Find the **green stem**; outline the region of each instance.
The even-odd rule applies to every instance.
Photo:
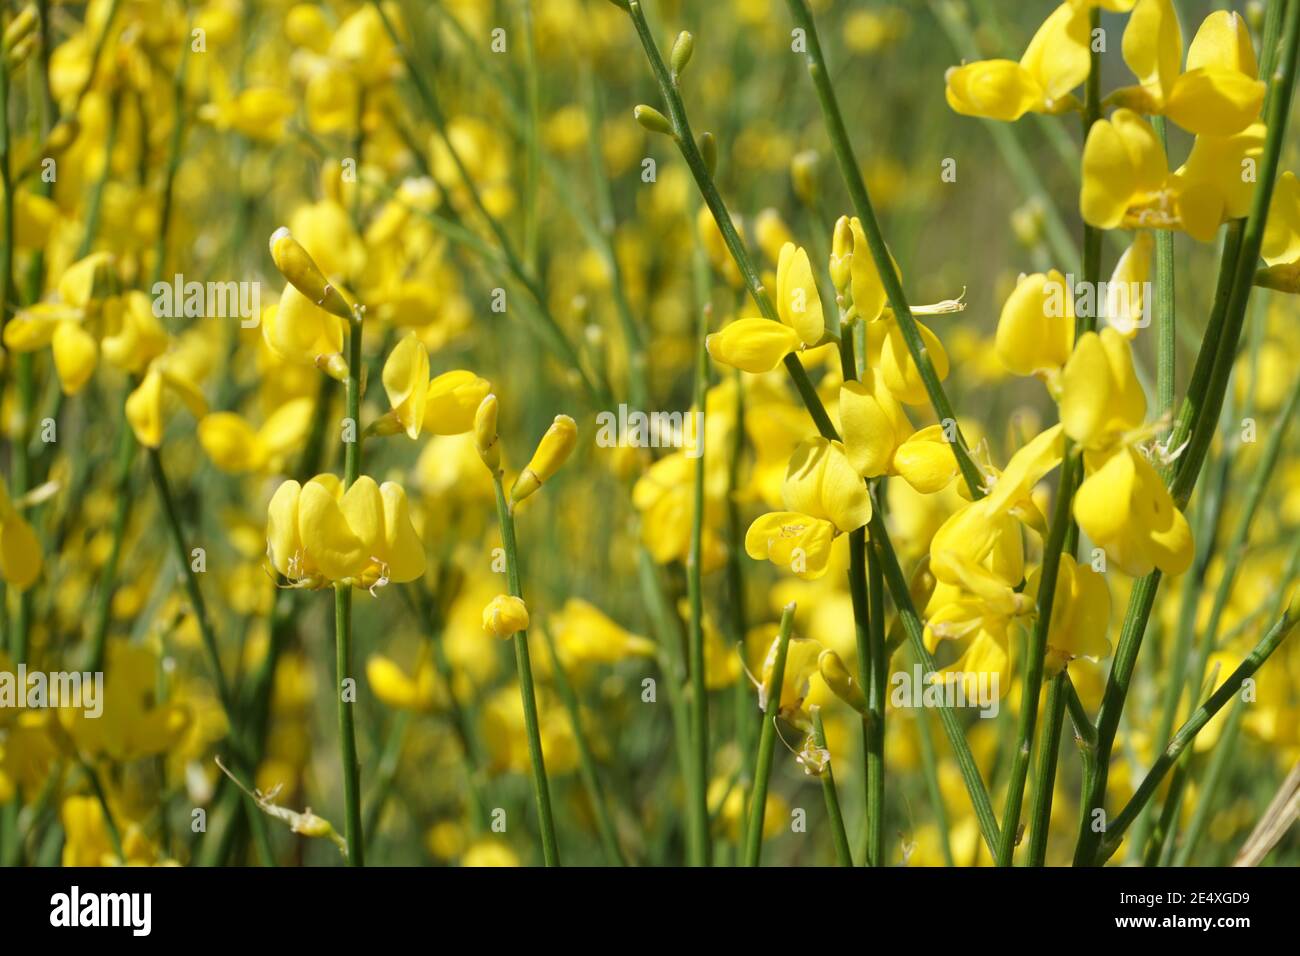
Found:
[[[1066,673],[1063,669],[1050,681],[1046,703],[1046,727],[1039,746],[1039,759],[1032,792],[1030,814],[1030,840],[1028,865],[1039,868],[1045,865],[1060,741],[1068,696],[1065,687]]]
[[[833,771],[826,740],[820,708],[812,707],[813,738],[814,746],[827,754],[827,763],[820,776],[836,858],[839,866],[852,867],[853,863],[837,792]]]
[[[520,631],[513,635],[517,673],[521,694],[544,860],[547,866],[559,866],[560,862],[553,818],[549,785],[545,768],[540,736],[538,711],[526,631]],[[510,593],[523,600],[513,514],[507,502],[500,472],[493,474],[499,527],[505,556]]]
[[[1156,294],[1155,312],[1157,351],[1157,417],[1160,421],[1173,414],[1175,398],[1176,344],[1175,287],[1173,233],[1168,230],[1155,230],[1155,260]],[[1164,117],[1154,117],[1154,125],[1163,147],[1167,151],[1167,129]]]
[[[868,866],[884,867],[885,771],[885,692],[887,684],[888,655],[885,646],[884,620],[885,614],[882,562],[871,543],[866,546],[868,614],[868,631],[870,643],[870,670],[866,683],[867,705],[867,749],[865,757],[865,771],[868,801],[866,809]]]
[[[788,649],[796,605],[791,603],[784,607],[777,639],[777,651],[770,680],[765,682],[763,690],[763,711],[764,719],[756,762],[756,771],[749,811],[746,852],[744,862],[747,867],[760,866],[765,811],[777,732],[776,723],[778,717]]]
[[[694,469],[691,536],[686,570],[690,616],[689,634],[692,762],[691,787],[691,863],[695,866],[709,866],[710,858],[707,795],[709,763],[708,695],[706,682],[703,621],[703,532],[705,501],[704,489],[705,477],[704,433],[701,428],[695,437],[699,452]],[[693,410],[702,414],[705,406],[708,376],[708,355],[704,346],[710,311],[707,306],[700,309],[693,405]]]
[[[335,648],[338,703],[338,728],[345,803],[345,834],[349,866],[364,866],[364,839],[361,800],[360,769],[358,760],[353,709],[355,694],[345,694],[345,684],[355,688],[352,647],[352,586],[350,582],[335,583]],[[345,387],[345,417],[351,424],[351,435],[344,448],[344,489],[350,488],[360,477],[362,440],[360,413],[364,314],[358,309],[349,324],[348,355],[348,374]]]

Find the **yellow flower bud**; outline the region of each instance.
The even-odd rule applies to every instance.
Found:
[[[669,120],[661,112],[650,106],[642,104],[634,107],[634,116],[637,122],[647,131],[669,135],[674,135],[673,128]]]
[[[790,173],[794,191],[797,197],[805,204],[811,204],[815,199],[817,192],[816,169],[820,158],[818,153],[813,150],[806,150],[796,154],[791,160]]]
[[[577,426],[573,419],[566,415],[558,415],[538,445],[531,459],[514,483],[511,492],[512,502],[519,502],[533,493],[562,466],[574,449],[577,438]]]
[[[694,49],[695,43],[693,35],[687,31],[682,31],[678,35],[674,43],[670,56],[672,74],[674,79],[680,76],[691,59]]]
[[[707,171],[712,176],[716,174],[717,162],[717,144],[715,136],[710,131],[705,131],[700,134],[699,141],[699,149]]]
[[[498,423],[499,402],[494,394],[489,394],[481,402],[476,412],[474,420],[474,436],[476,448],[486,467],[495,475],[500,469],[500,450],[498,432]]]
[[[865,713],[867,704],[864,694],[848,670],[843,661],[834,650],[827,648],[818,656],[818,667],[822,677],[833,693],[860,713]]]
[[[848,289],[851,277],[852,255],[854,247],[854,240],[849,218],[842,215],[835,223],[832,239],[832,249],[829,261],[829,271],[834,287],[841,295]]]
[[[483,608],[482,625],[485,632],[496,637],[507,638],[520,631],[526,630],[529,625],[529,614],[523,599],[510,595],[498,594]]]
[[[276,267],[287,280],[313,303],[331,313],[345,319],[351,319],[352,310],[339,292],[331,285],[310,255],[292,235],[288,227],[281,226],[271,235],[269,246],[272,259]]]

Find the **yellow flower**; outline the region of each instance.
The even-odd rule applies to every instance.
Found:
[[[277,470],[289,455],[300,447],[308,434],[315,405],[313,399],[304,397],[289,401],[270,415],[259,429],[255,429],[245,418],[233,412],[217,412],[204,416],[198,423],[198,438],[204,450],[220,470],[232,474],[238,474],[266,469]]]
[[[775,303],[781,324],[756,317],[741,318],[730,323],[719,332],[706,336],[706,348],[715,361],[755,374],[771,371],[779,365],[785,356],[798,349],[818,344],[826,331],[822,304],[807,252],[790,241],[779,247]]]
[[[332,377],[341,381],[347,378],[347,366],[342,354],[344,339],[344,320],[318,307],[292,283],[285,287],[277,306],[272,306],[264,311],[261,324],[263,338],[270,351],[285,362],[301,365],[313,365],[323,369]]]
[[[0,578],[20,591],[24,591],[31,586],[39,575],[42,567],[42,556],[38,539],[29,523],[18,513],[10,499],[4,481],[0,478]]]
[[[1107,638],[1110,610],[1110,594],[1104,577],[1087,566],[1078,564],[1070,553],[1062,553],[1053,601],[1052,616],[1047,639],[1046,672],[1049,677],[1057,674],[1076,658],[1100,659],[1109,653],[1110,646]],[[1042,570],[1039,566],[1029,573],[1025,590],[1030,597],[1038,601]]]
[[[819,578],[827,569],[831,544],[837,533],[854,531],[870,522],[872,511],[871,500],[862,479],[851,464],[842,444],[819,437],[805,442],[797,448],[789,463],[783,494],[786,511],[769,513],[755,520],[746,533],[745,546],[748,555],[757,560],[769,560],[806,579]]]
[[[1129,341],[1112,328],[1082,336],[1061,377],[1060,414],[1065,433],[1084,449],[1085,478],[1074,497],[1073,513],[1081,528],[1124,572],[1137,577],[1158,568],[1167,574],[1178,575],[1188,568],[1194,551],[1187,518],[1176,508],[1162,478],[1136,445],[1150,433],[1143,425],[1147,403],[1134,371]]]
[[[1265,94],[1265,84],[1257,79],[1256,60],[1244,16],[1223,10],[1211,13],[1202,23],[1188,50],[1186,73],[1179,70],[1182,53],[1182,37],[1172,0],[1138,0],[1124,34],[1122,48],[1124,60],[1140,81],[1140,86],[1116,91],[1111,101],[1151,114],[1162,114],[1193,134],[1223,137],[1239,132],[1257,117]]]
[[[327,279],[321,268],[303,246],[294,237],[289,228],[281,226],[273,232],[269,241],[271,257],[278,271],[313,305],[345,320],[352,318],[352,310],[342,295]]]
[[[625,630],[588,601],[570,597],[558,614],[552,616],[548,622],[548,630],[555,639],[557,650],[566,664],[571,662],[580,664],[595,663],[610,664],[632,657],[649,657],[655,654],[656,646],[653,641]]]
[[[268,86],[248,87],[233,97],[202,105],[199,110],[199,118],[220,130],[232,129],[250,138],[266,142],[275,142],[283,138],[287,121],[297,108],[295,98],[285,90]]]
[[[394,348],[385,363],[382,372],[382,384],[393,408],[393,414],[411,439],[418,438],[424,422],[428,394],[429,376],[429,362],[427,350],[415,334],[410,333]]]
[[[446,688],[438,677],[432,661],[421,661],[413,676],[407,674],[393,659],[373,653],[365,663],[365,675],[375,696],[388,706],[397,710],[414,710],[423,713],[436,709],[446,700]]]
[[[378,486],[371,477],[361,476],[345,493],[337,476],[322,473],[304,485],[292,480],[280,484],[268,507],[267,542],[272,566],[295,586],[319,588],[336,581],[366,588],[415,580],[425,572],[424,548],[412,525],[404,489],[391,481]]]
[[[818,656],[818,669],[824,681],[834,694],[860,713],[865,713],[867,704],[863,691],[851,674],[841,658],[833,649],[827,648]]]
[[[162,356],[152,361],[139,384],[126,399],[125,413],[138,441],[148,448],[158,448],[162,442],[164,427],[165,398],[168,393],[177,396],[195,417],[200,419],[207,414],[207,402],[196,384],[191,380],[179,361],[171,361],[168,356]]]
[[[511,500],[517,503],[532,494],[560,468],[572,452],[577,440],[577,427],[573,419],[566,415],[557,415],[552,424],[541,440],[528,464],[519,475],[511,489]],[[473,413],[471,409],[471,426]]]
[[[523,599],[507,594],[498,594],[484,607],[482,615],[482,626],[484,631],[490,635],[507,639],[518,632],[527,630],[529,623],[529,614]]]
[[[1177,197],[1178,216],[1183,230],[1201,242],[1211,241],[1222,223],[1232,219],[1244,218],[1249,212],[1255,188],[1255,177],[1244,175],[1246,168],[1257,168],[1262,156],[1266,130],[1263,123],[1254,123],[1227,137],[1198,136],[1186,161],[1174,174],[1172,180]]]
[[[1002,309],[997,328],[995,342],[997,355],[1003,366],[1013,374],[1024,376],[1036,375],[1049,378],[1065,366],[1074,344],[1074,290],[1067,287],[1066,279],[1058,270],[1021,277]]]
[[[946,77],[946,97],[951,108],[957,113],[1014,122],[1027,112],[1061,113],[1078,105],[1071,92],[1086,80],[1090,71],[1089,19],[1086,7],[1066,2],[1057,7],[1036,32],[1019,63],[1008,60],[979,61],[949,70]]]
[[[1132,109],[1116,109],[1110,118],[1095,121],[1088,134],[1083,151],[1080,208],[1084,221],[1097,228],[1112,229],[1124,225],[1174,229],[1179,223],[1170,188],[1170,176],[1163,147],[1150,124]]]
[[[1099,333],[1087,333],[1080,339],[1061,376],[1060,417],[1066,434],[1084,448],[1097,450],[1112,447],[1127,433],[1134,431],[1143,424],[1146,411],[1146,399],[1135,373],[1130,343],[1112,328],[1105,328]]]
[[[1086,478],[1074,496],[1073,513],[1081,529],[1124,572],[1133,576],[1145,575],[1157,568],[1169,575],[1182,574],[1191,563],[1195,547],[1186,517],[1175,506],[1162,478],[1143,454],[1133,447],[1125,446],[1106,451],[1085,453]]]

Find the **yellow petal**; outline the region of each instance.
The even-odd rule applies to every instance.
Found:
[[[895,426],[897,420],[868,389],[862,382],[850,381],[842,386],[839,393],[839,406],[841,427],[848,459],[859,476],[876,477],[886,473],[890,468],[894,452],[900,440],[900,435]],[[893,402],[892,398],[886,391],[886,401]]]
[[[1046,274],[1038,273],[1022,277],[1002,308],[995,336],[995,348],[1002,365],[1013,374],[1025,376],[1062,368],[1068,359],[1074,342],[1074,323],[1073,290],[1069,289],[1064,276],[1056,269]]]
[[[960,114],[1010,122],[1018,119],[1027,112],[1042,107],[1043,91],[1034,77],[1018,63],[1008,60],[987,60],[975,62],[949,70],[946,75],[946,99],[951,109]]]
[[[881,352],[881,369],[884,381],[891,392],[902,402],[915,405],[926,405],[929,401],[928,393],[896,319],[891,319],[886,322],[887,329]],[[939,380],[943,381],[948,376],[949,366],[947,354],[938,337],[923,323],[916,322],[917,329]]]
[[[842,444],[819,437],[799,445],[790,460],[783,492],[786,507],[793,511],[830,521],[842,532],[854,531],[868,523],[872,513],[870,496],[861,477],[850,463]]]
[[[414,580],[422,576],[427,565],[423,544],[416,532],[411,520],[407,498],[404,489],[394,482],[385,482],[379,489],[383,503],[384,519],[384,557],[388,566],[388,579],[394,583],[402,583]]]
[[[1174,83],[1165,106],[1165,115],[1181,127],[1197,135],[1228,136],[1243,130],[1258,117],[1265,95],[1265,84],[1239,72],[1204,68],[1183,74]]]
[[[217,412],[206,416],[200,420],[197,431],[201,446],[219,469],[228,473],[237,474],[256,469],[262,461],[262,451],[257,434],[248,422],[239,415],[231,412]]]
[[[485,397],[491,392],[491,383],[468,370],[454,370],[439,375],[427,383],[427,404],[424,416],[424,431],[438,435],[455,435],[470,431],[473,427],[475,413]]]
[[[1258,68],[1248,27],[1244,17],[1237,13],[1225,10],[1217,10],[1210,13],[1202,22],[1189,47],[1185,66],[1188,72],[1204,68],[1238,72],[1251,79],[1257,78]]]
[[[267,533],[267,550],[273,567],[282,575],[288,578],[296,577],[298,570],[293,564],[303,550],[299,532],[298,509],[302,487],[297,481],[287,480],[278,487],[268,506]]]
[[[306,555],[323,576],[332,581],[359,577],[369,564],[369,552],[364,542],[353,532],[344,516],[339,501],[327,483],[314,479],[304,486],[299,499],[298,514],[299,535]]]
[[[899,446],[893,458],[893,468],[912,488],[923,494],[933,494],[943,490],[956,477],[958,470],[956,459],[949,443],[944,440],[941,425],[934,425],[918,431]]]
[[[1134,8],[1123,36],[1122,47],[1123,58],[1143,86],[1163,100],[1179,73],[1182,56],[1182,39],[1177,17],[1171,0],[1139,0]]]
[[[425,416],[429,389],[429,365],[428,352],[417,336],[412,333],[402,339],[386,360],[382,372],[383,386],[393,408],[410,438],[415,439],[419,437]]]
[[[794,329],[804,345],[813,345],[820,341],[825,331],[822,305],[808,255],[804,249],[787,242],[781,249],[778,263],[777,284],[777,306],[782,322]]]
[[[730,323],[718,332],[707,336],[705,344],[709,355],[717,362],[755,375],[772,371],[780,365],[786,355],[798,348],[800,344],[799,334],[786,325],[761,318],[743,318]]]
[[[827,569],[835,528],[830,522],[794,512],[766,513],[754,521],[746,533],[745,542],[746,554],[757,560],[766,560],[805,579],[815,579],[822,576]]]
[[[1053,101],[1065,96],[1084,82],[1090,71],[1090,46],[1089,15],[1087,9],[1065,2],[1058,7],[1046,19],[1035,34],[1020,61],[1020,65],[1034,78],[1046,98],[1045,106],[1050,109]]]
[[[93,375],[98,359],[98,345],[94,337],[79,324],[71,322],[60,322],[55,330],[51,342],[55,365],[64,394],[73,395],[80,391]]]
[[[143,445],[150,448],[160,447],[162,436],[162,376],[155,366],[151,367],[139,384],[128,397],[125,404],[125,413],[138,441]]]

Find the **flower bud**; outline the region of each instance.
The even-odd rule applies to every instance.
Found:
[[[316,305],[333,314],[350,321],[352,317],[352,310],[342,296],[327,280],[308,252],[294,238],[288,228],[281,226],[271,235],[269,245],[272,259],[278,271],[299,291]]]
[[[474,440],[477,451],[484,464],[494,475],[500,471],[500,449],[498,433],[498,416],[499,404],[495,394],[489,394],[482,401],[476,411],[474,421]]]
[[[315,362],[316,367],[322,370],[330,377],[340,382],[347,382],[349,371],[347,362],[341,353],[335,352],[328,354],[322,354],[316,357]]]
[[[634,116],[637,122],[648,131],[669,135],[673,135],[674,131],[670,121],[661,112],[650,106],[642,104],[634,107]]]
[[[539,443],[530,461],[515,481],[511,491],[512,502],[519,502],[533,493],[561,467],[576,446],[577,428],[573,419],[566,415],[558,415]]]
[[[493,636],[507,638],[520,631],[527,630],[529,623],[528,609],[522,599],[511,595],[498,594],[484,608],[482,618],[483,631]]]
[[[853,237],[849,217],[842,215],[835,223],[832,240],[832,247],[829,262],[829,271],[834,288],[841,294],[846,292],[850,284],[853,247]]]
[[[693,35],[687,31],[683,31],[678,34],[671,51],[670,60],[672,73],[674,80],[680,76],[691,59],[695,44]]]
[[[803,203],[810,205],[814,202],[817,193],[816,170],[819,160],[819,154],[813,150],[806,150],[798,153],[792,158],[790,170],[794,192]]]
[[[716,176],[717,160],[717,146],[716,139],[710,131],[705,131],[700,134],[699,141],[699,149],[707,171],[711,177]]]
[[[860,713],[866,713],[867,703],[864,694],[837,653],[829,647],[818,656],[818,667],[822,677],[833,693]]]

